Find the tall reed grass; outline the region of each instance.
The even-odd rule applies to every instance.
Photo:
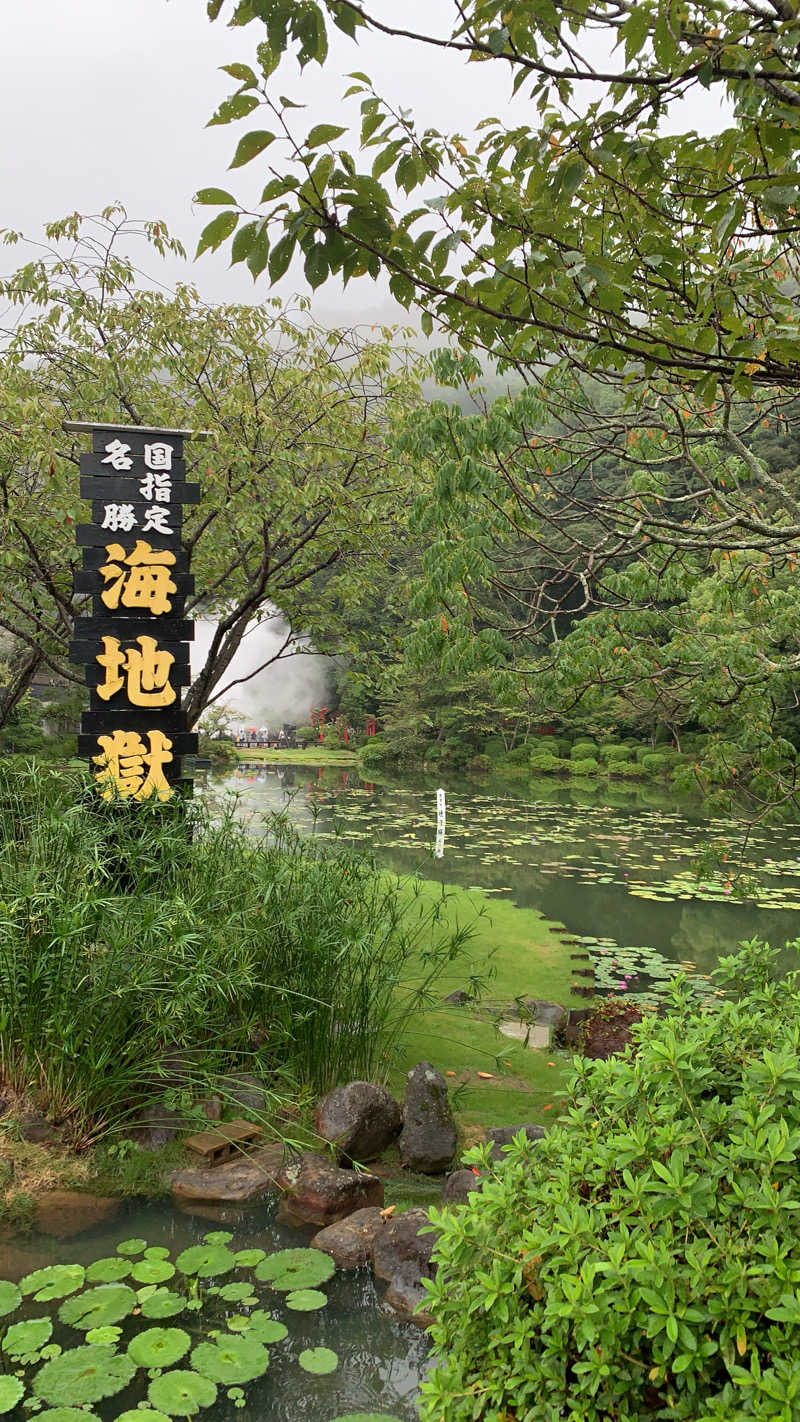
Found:
[[[233,1071],[255,1072],[268,1083],[281,1081],[321,1091],[346,1078],[385,1078],[393,1046],[416,1008],[429,1002],[436,977],[463,949],[470,930],[449,931],[441,921],[441,904],[413,904],[364,856],[299,836],[283,817],[269,818],[258,836],[240,826],[230,805],[214,818],[197,802],[186,808],[100,803],[80,774],[44,767],[0,766],[0,1072],[6,1087],[37,1096],[49,1112],[64,1121],[73,1140],[86,1141],[125,1127],[141,1104],[160,1096],[167,1081],[200,1095]]]

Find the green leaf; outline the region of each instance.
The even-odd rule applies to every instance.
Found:
[[[193,199],[194,203],[209,205],[220,205],[233,204],[237,201],[234,196],[221,188],[212,187],[200,189],[196,192]]]
[[[253,245],[257,233],[262,225],[254,221],[238,228],[231,246],[231,265],[244,261],[247,257]]]
[[[235,62],[227,65],[220,66],[221,70],[248,87],[256,87],[258,84],[258,79],[255,73],[248,65],[239,62]]]
[[[25,1385],[19,1378],[7,1375],[0,1377],[0,1415],[9,1412],[18,1403],[25,1393]]]
[[[647,5],[639,3],[634,7],[625,23],[620,27],[620,36],[624,39],[626,63],[630,63],[633,58],[641,51],[649,31],[652,20],[651,12]]]
[[[259,1281],[270,1283],[275,1290],[288,1291],[300,1288],[314,1287],[329,1280],[335,1272],[335,1262],[321,1250],[296,1248],[277,1251],[258,1264],[254,1274]]]
[[[217,1393],[216,1385],[210,1380],[188,1370],[172,1370],[151,1382],[148,1391],[148,1399],[154,1408],[160,1409],[171,1417],[184,1417],[193,1416],[201,1407],[209,1407],[215,1402]]]
[[[269,273],[270,279],[273,284],[279,280],[285,273],[289,266],[296,246],[296,238],[287,234],[278,241],[272,249],[269,258]]]
[[[233,159],[229,166],[231,169],[243,166],[263,151],[274,141],[276,136],[272,133],[267,131],[252,131],[242,137],[238,145]]]
[[[45,1302],[64,1297],[80,1288],[84,1282],[85,1272],[81,1265],[51,1265],[27,1275],[20,1282],[20,1288],[23,1294],[32,1293],[36,1302]]]
[[[84,1330],[116,1323],[131,1313],[138,1303],[134,1290],[124,1283],[109,1283],[92,1288],[64,1302],[57,1313],[60,1321]]]
[[[137,1366],[148,1368],[168,1368],[185,1356],[191,1344],[191,1338],[182,1328],[157,1328],[146,1329],[132,1339],[128,1346],[128,1354]]]
[[[193,1246],[183,1251],[176,1259],[177,1268],[186,1275],[196,1275],[202,1278],[225,1274],[235,1267],[235,1255],[223,1245],[208,1244]]]
[[[306,148],[314,148],[326,143],[330,143],[341,136],[346,132],[346,128],[330,124],[320,124],[313,127],[306,139]]]
[[[215,1343],[202,1343],[195,1347],[191,1355],[192,1367],[199,1373],[215,1382],[227,1385],[245,1383],[265,1374],[269,1363],[269,1354],[266,1348],[250,1334],[237,1335],[221,1335]]]
[[[228,123],[243,118],[259,106],[259,99],[251,94],[237,93],[222,102],[217,110],[206,126],[212,126]]]
[[[10,1281],[4,1280],[0,1280],[0,1317],[4,1316],[14,1311],[20,1305],[22,1298],[22,1294],[19,1287]]]
[[[305,276],[313,290],[324,282],[329,273],[329,265],[324,243],[319,243],[312,246],[306,255],[304,266]]]
[[[216,250],[236,229],[239,219],[239,214],[232,211],[226,211],[217,215],[203,230],[197,248],[195,256],[197,259],[205,250]]]
[[[120,1392],[132,1379],[136,1371],[135,1365],[126,1355],[118,1354],[112,1345],[94,1345],[79,1346],[46,1363],[38,1372],[33,1384],[33,1394],[49,1403],[76,1406],[97,1401]]]
[[[332,1373],[338,1366],[338,1355],[331,1349],[322,1346],[303,1350],[299,1355],[298,1360],[301,1367],[310,1374],[321,1375]]]

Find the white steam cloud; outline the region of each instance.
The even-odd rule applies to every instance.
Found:
[[[241,682],[279,650],[287,638],[288,626],[277,610],[270,618],[249,628],[235,657],[221,680],[217,690],[228,688],[215,704],[230,707],[243,725],[279,727],[283,724],[305,724],[309,721],[311,707],[325,704],[328,698],[330,658],[308,651],[299,650],[274,662],[248,679]],[[193,677],[201,669],[209,648],[216,623],[199,619],[195,624],[195,640],[191,646],[191,665]],[[303,649],[309,644],[299,639],[292,647]]]

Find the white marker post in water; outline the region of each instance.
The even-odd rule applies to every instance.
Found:
[[[437,824],[436,837],[434,851],[434,857],[443,858],[446,821],[446,800],[444,788],[438,788],[436,794]]]

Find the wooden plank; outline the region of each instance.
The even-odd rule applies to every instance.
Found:
[[[261,1134],[261,1127],[242,1120],[238,1120],[226,1123],[221,1123],[214,1129],[198,1133],[184,1140],[185,1147],[205,1157],[214,1156],[223,1151],[226,1156],[230,1155],[234,1146],[255,1143]]]
[[[117,615],[104,608],[101,615],[76,618],[74,622],[74,643],[107,635],[122,639],[144,635],[156,636],[168,643],[193,641],[195,636],[194,623],[192,619],[176,618],[169,614],[157,618]]]

